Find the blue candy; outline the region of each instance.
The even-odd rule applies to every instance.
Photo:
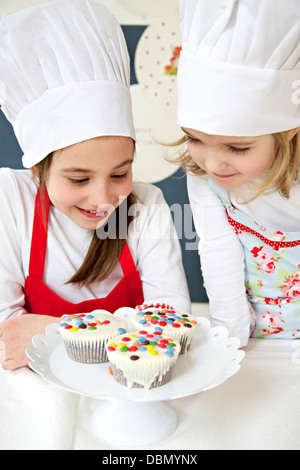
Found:
[[[147,350],[148,349],[144,346],[140,346],[139,348],[138,346],[138,351],[143,352]]]
[[[119,328],[118,331],[119,334],[121,335],[126,333],[126,330],[123,328]]]
[[[165,356],[166,355],[169,357],[173,357],[174,355],[174,350],[170,348],[165,352]]]

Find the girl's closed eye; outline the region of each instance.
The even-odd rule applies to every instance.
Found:
[[[241,154],[246,153],[249,149],[249,147],[243,148],[239,148],[231,146],[228,147],[229,151],[230,151],[234,153],[238,153]]]
[[[72,184],[83,184],[89,181],[89,179],[87,178],[68,178],[69,182]]]
[[[112,179],[118,181],[118,180],[122,180],[126,178],[127,177],[129,173],[127,171],[126,173],[114,175],[111,176]]]
[[[188,135],[186,135],[186,141],[189,143],[194,144],[198,144],[202,143],[201,141]]]

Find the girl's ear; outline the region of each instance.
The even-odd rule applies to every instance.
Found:
[[[288,132],[288,136],[289,140],[292,140],[293,138],[297,133],[298,132],[300,131],[300,126],[296,128],[289,131]]]
[[[31,166],[31,170],[30,168],[32,175],[33,173],[33,176],[37,177],[38,175],[38,171],[37,166],[33,166],[32,168]]]

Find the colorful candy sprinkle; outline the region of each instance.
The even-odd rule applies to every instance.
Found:
[[[157,351],[153,349],[154,350],[149,350],[149,354],[154,356],[158,355],[158,352]]]
[[[140,359],[140,357],[136,355],[132,355],[131,357],[130,355],[130,358],[132,361],[136,361]]]
[[[94,315],[88,314],[89,315],[83,314],[74,314],[70,315],[63,315],[61,324],[60,322],[60,327],[69,330],[74,334],[80,330],[88,329],[89,331],[93,331],[100,327],[104,325],[108,325],[112,322],[109,320],[104,320],[103,322],[96,320]],[[124,328],[119,328],[119,332],[122,334],[127,332]]]
[[[117,348],[123,354],[128,353],[146,353],[150,356],[157,356],[160,351],[168,357],[174,357],[176,348],[176,344],[172,338],[161,338],[160,332],[155,332],[150,334],[146,334],[146,331],[142,330],[137,334],[132,334],[127,336],[121,336],[121,341],[117,345],[111,341],[107,347],[109,352],[114,352]],[[129,357],[133,362],[141,358],[138,354],[134,354]],[[136,341],[137,338],[139,342]],[[131,342],[133,344],[128,344]]]

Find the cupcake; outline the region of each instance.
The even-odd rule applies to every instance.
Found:
[[[127,333],[113,338],[107,343],[106,348],[114,379],[119,383],[130,388],[138,388],[149,389],[158,387],[164,385],[170,380],[172,372],[180,351],[180,345],[173,337],[169,337],[158,334],[151,334],[144,330]]]
[[[179,310],[162,308],[161,309],[153,308],[149,308],[141,312],[134,314],[132,318],[132,322],[133,328],[137,330],[141,328],[150,333],[160,333],[165,335],[174,337],[180,344],[181,348],[180,354],[186,353],[190,348],[197,324],[196,318],[190,314]]]
[[[88,364],[94,364],[103,363],[108,361],[107,355],[105,347],[106,343],[114,336],[125,333],[127,329],[127,323],[122,319],[104,310],[97,310],[89,314],[84,314],[64,315],[59,326],[59,332],[63,339],[67,354],[73,361]]]

